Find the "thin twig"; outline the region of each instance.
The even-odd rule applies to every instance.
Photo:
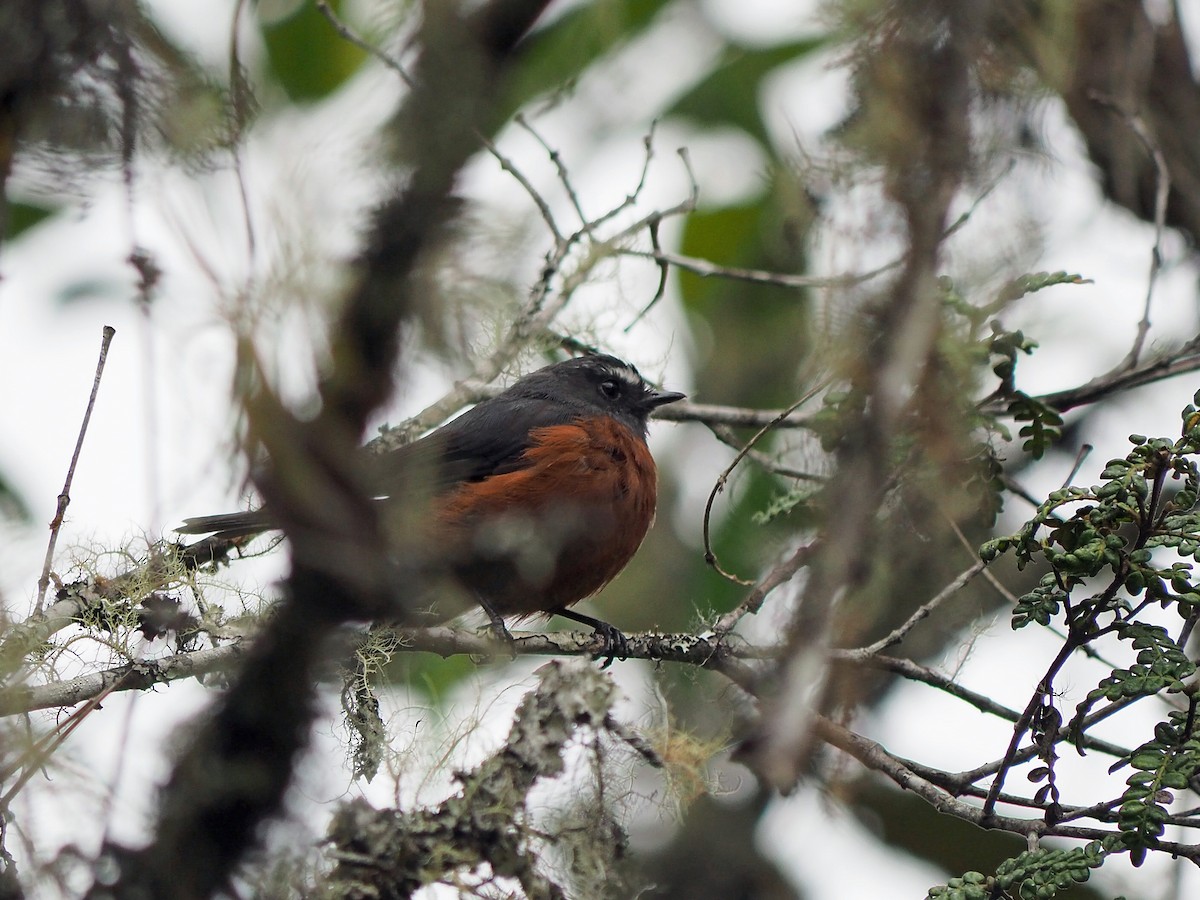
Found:
[[[890,753],[881,745],[823,717],[815,717],[814,729],[823,740],[851,755],[869,769],[883,774],[903,789],[912,791],[925,800],[937,811],[983,827],[1005,831],[1028,837],[1056,836],[1081,840],[1099,840],[1117,834],[1111,829],[1080,827],[1058,823],[1050,824],[1044,818],[1026,819],[998,815],[978,806],[956,799],[940,787],[918,774],[902,760]],[[1196,862],[1200,859],[1200,845],[1168,841],[1156,843],[1156,849]]]
[[[705,555],[705,562],[725,578],[738,584],[749,586],[755,582],[740,577],[728,572],[722,568],[712,547],[711,532],[711,515],[716,496],[724,490],[729,477],[758,441],[794,412],[823,390],[828,385],[828,379],[823,379],[759,430],[726,468],[717,478],[706,502],[702,526]]]
[[[750,450],[747,457],[762,469],[772,474],[801,481],[824,483],[828,482],[828,476],[816,474],[780,464],[761,451]],[[705,423],[713,435],[722,443],[736,451],[741,451],[747,447],[729,427],[717,424]]]
[[[537,208],[541,217],[554,239],[557,249],[561,249],[568,244],[567,240],[560,231],[554,215],[547,201],[533,185],[528,178],[508,157],[501,152],[494,142],[484,136],[480,136],[489,152],[499,163],[502,169],[514,178],[532,200]]]
[[[830,661],[874,668],[895,674],[909,680],[930,686],[973,707],[981,712],[1014,723],[1020,719],[1021,713],[994,700],[985,694],[966,688],[949,676],[928,667],[904,658],[881,655],[858,659],[853,657],[854,650],[835,650],[828,651]],[[1085,734],[1086,748],[1118,758],[1129,755],[1129,749]],[[968,772],[954,775],[955,780],[962,784],[969,784],[995,772],[1001,763],[997,761]],[[1036,748],[1026,747],[1018,754],[1017,763],[1021,762],[1036,754]],[[1068,740],[1065,731],[1061,741]]]
[[[939,607],[954,596],[967,584],[983,571],[987,564],[982,560],[978,560],[958,575],[935,596],[912,613],[907,620],[883,638],[867,646],[846,651],[843,657],[850,660],[861,660],[878,654],[887,649],[900,643],[904,638],[918,623],[926,618]]]
[[[621,251],[624,255],[646,258],[660,264],[674,265],[701,277],[718,277],[791,288],[842,288],[857,285],[873,279],[897,267],[904,261],[901,257],[866,273],[829,276],[801,275],[764,270],[720,265],[701,258],[657,250],[642,250],[628,248]]]
[[[571,180],[568,172],[562,160],[561,153],[547,142],[538,131],[531,126],[523,114],[518,114],[514,119],[515,123],[533,137],[540,145],[547,154],[555,168],[560,182],[569,199],[581,225],[587,225],[588,221],[577,192]]]
[[[10,768],[2,777],[5,781],[19,770],[20,774],[15,779],[10,787],[0,798],[0,808],[7,809],[15,797],[28,782],[87,716],[97,709],[105,698],[120,685],[118,681],[91,698],[85,705],[71,714],[68,719],[33,744]]]
[[[1087,443],[1083,443],[1078,451],[1072,467],[1063,481],[1061,487],[1064,489],[1068,488],[1072,483],[1082,467],[1087,457],[1094,449],[1093,445]]]
[[[759,409],[682,401],[682,402],[662,407],[655,411],[654,417],[670,421],[695,421],[710,425],[720,425],[742,428],[759,428],[772,424],[777,428],[797,428],[812,429],[812,422],[806,418],[781,417],[781,409]]]
[[[660,264],[674,265],[701,277],[719,277],[793,288],[844,288],[858,285],[874,279],[901,266],[907,257],[902,255],[876,268],[863,273],[828,276],[801,275],[758,269],[718,265],[708,260],[654,249],[650,251],[627,249],[622,252],[628,255],[651,259]],[[990,195],[1013,168],[1011,163],[975,198],[970,207],[943,231],[942,238],[949,237],[965,226],[983,200]]]
[[[769,594],[779,586],[791,580],[801,568],[805,567],[816,551],[817,542],[800,546],[790,557],[779,563],[754,585],[752,589],[736,608],[726,613],[718,620],[713,629],[716,634],[722,636],[727,634],[748,614],[756,614]]]
[[[659,277],[655,292],[650,300],[623,329],[623,333],[628,334],[654,307],[665,295],[670,270],[669,264],[664,261],[658,261]],[[648,229],[652,248],[656,254],[660,254],[662,250],[659,238],[659,221],[655,221],[650,224]]]
[[[1145,296],[1143,314],[1138,324],[1134,342],[1129,352],[1117,369],[1129,370],[1137,367],[1151,324],[1150,317],[1153,294],[1162,265],[1162,240],[1165,229],[1165,220],[1171,185],[1170,174],[1164,154],[1146,122],[1138,113],[1126,110],[1113,98],[1094,93],[1091,98],[1113,110],[1122,118],[1152,158],[1156,176],[1155,202],[1153,212],[1154,238]]]
[[[848,753],[869,769],[885,775],[900,787],[914,792],[939,812],[984,827],[1025,835],[1045,836],[1050,835],[1088,840],[1101,839],[1115,834],[1113,830],[1049,824],[1043,819],[1023,819],[999,815],[979,806],[956,799],[944,789],[917,774],[899,758],[890,753],[880,744],[847,729],[822,716],[813,716],[814,730],[822,740]],[[1200,847],[1163,841],[1158,848],[1193,860],[1200,856]]]
[[[327,0],[316,0],[316,7],[330,23],[340,37],[362,50],[379,61],[399,76],[409,88],[414,87],[411,77],[400,63],[384,51],[368,42],[361,37],[342,21],[329,5]]]
[[[642,169],[634,189],[608,211],[584,226],[589,232],[593,232],[600,226],[634,205],[640,197],[647,183],[649,170],[653,157],[653,137],[656,123],[652,122],[647,133],[643,138],[645,152]],[[694,209],[699,193],[699,186],[691,167],[689,155],[686,148],[680,147],[677,152],[689,181],[689,193],[686,199],[672,208],[651,214],[642,220],[634,231],[640,231],[645,224],[683,213],[690,212]]]
[[[1157,356],[1133,369],[1126,369],[1119,366],[1076,387],[1038,396],[1034,398],[1060,412],[1064,412],[1110,398],[1116,394],[1183,374],[1200,371],[1200,336],[1196,336],[1181,346]],[[992,412],[999,409],[995,403],[988,401],[981,405],[981,411]]]
[[[62,490],[58,496],[56,513],[50,524],[50,534],[42,572],[39,579],[37,600],[34,609],[34,615],[40,615],[44,607],[44,603],[51,577],[51,568],[58,538],[67,508],[70,502],[70,491],[76,469],[81,453],[83,443],[94,407],[110,344],[115,334],[115,328],[105,325],[102,331],[102,339],[100,352],[96,367],[92,388]]]

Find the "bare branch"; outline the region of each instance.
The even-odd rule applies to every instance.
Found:
[[[714,627],[715,633],[722,636],[728,634],[748,614],[756,614],[761,608],[767,596],[778,587],[788,582],[803,568],[809,563],[816,551],[816,542],[800,546],[791,556],[775,565],[767,574],[758,581],[737,607],[721,617]]]
[[[158,685],[228,670],[244,658],[254,640],[247,638],[211,648],[187,651],[156,659],[139,660],[73,678],[34,685],[20,685],[0,691],[0,717],[40,710],[73,706],[109,692],[140,691]],[[604,649],[603,641],[593,633],[581,631],[535,632],[512,632],[513,645],[498,646],[493,634],[446,626],[398,630],[394,652],[430,652],[444,657],[467,655],[486,660],[512,653],[520,656],[595,657]],[[753,684],[759,675],[753,664],[770,656],[775,649],[758,647],[738,641],[723,641],[711,634],[646,632],[628,634],[628,659],[684,664],[713,670],[744,686]]]
[[[410,88],[414,87],[414,83],[411,77],[402,65],[390,55],[364,39],[342,21],[326,0],[316,0],[316,7],[330,23],[340,37],[362,50],[377,60],[400,77],[403,82]]]
[[[1162,239],[1165,229],[1167,205],[1171,187],[1171,181],[1167,162],[1159,143],[1151,133],[1146,121],[1137,113],[1123,108],[1115,98],[1092,91],[1091,98],[1117,112],[1151,157],[1155,174],[1155,184],[1153,214],[1154,236],[1143,311],[1131,350],[1116,370],[1131,370],[1137,365],[1151,325],[1150,314],[1154,290],[1162,264]]]
[[[1038,400],[1061,412],[1098,402],[1132,389],[1200,370],[1200,337],[1196,337],[1174,350],[1166,351],[1132,369],[1124,368],[1124,364],[1077,387],[1038,396]]]
[[[900,643],[913,628],[948,600],[952,598],[967,584],[983,571],[986,566],[985,561],[979,560],[957,576],[930,600],[917,609],[907,620],[883,638],[867,646],[845,652],[843,658],[851,660],[864,659],[878,654],[887,649]]]
[[[1086,840],[1099,840],[1116,833],[1115,829],[1090,828],[1047,823],[1045,816],[1032,819],[1024,819],[988,813],[984,808],[955,798],[938,786],[915,772],[908,763],[891,754],[880,744],[855,733],[823,717],[815,717],[814,729],[823,740],[852,756],[869,769],[882,773],[903,789],[913,791],[939,812],[985,828],[1005,831],[1032,838],[1055,836]],[[1157,845],[1160,850],[1194,861],[1200,860],[1200,845],[1162,841]]]
[[[159,659],[138,661],[65,680],[30,686],[22,685],[0,691],[0,716],[21,714],[37,710],[69,707],[107,693],[140,690],[186,678],[193,678],[225,670],[244,656],[248,645],[240,641],[219,647],[185,652]]]
[[[64,483],[57,500],[56,514],[50,524],[50,535],[42,571],[38,584],[38,592],[34,610],[35,615],[40,614],[43,608],[46,592],[49,586],[53,559],[59,533],[66,510],[70,502],[70,490],[98,392],[105,365],[110,344],[115,334],[115,328],[105,325],[102,332],[102,342],[91,391],[79,431]]]

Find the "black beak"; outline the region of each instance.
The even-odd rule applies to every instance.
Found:
[[[652,390],[642,401],[643,408],[649,411],[668,404],[673,403],[686,398],[686,394],[680,392],[656,391]]]

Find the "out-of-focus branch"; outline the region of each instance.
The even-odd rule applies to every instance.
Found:
[[[240,676],[185,750],[163,791],[152,841],[136,852],[108,848],[121,873],[113,885],[93,886],[92,897],[140,898],[166,895],[185,900],[206,898],[227,884],[236,866],[256,845],[263,823],[279,811],[297,753],[305,746],[315,710],[315,674],[336,624],[384,612],[403,622],[413,578],[392,564],[378,514],[352,462],[369,415],[390,395],[402,324],[419,306],[412,278],[419,258],[437,243],[456,206],[450,195],[459,169],[479,146],[478,133],[491,130],[495,95],[518,42],[541,13],[548,0],[492,0],[462,19],[456,4],[426,3],[419,41],[421,53],[397,128],[410,174],[402,191],[379,208],[359,258],[358,277],[330,339],[331,365],[320,386],[320,413],[310,422],[298,421],[264,388],[246,400],[252,435],[271,456],[272,470],[258,485],[292,542],[293,565],[279,609],[257,641]]]
[[[1193,245],[1200,239],[1200,154],[1193,136],[1200,130],[1200,88],[1180,20],[1170,13],[1153,22],[1143,3],[1084,0],[1073,5],[1070,55],[1062,52],[1063,36],[1038,35],[1024,7],[1012,6],[1010,12],[1022,25],[1012,33],[1025,35],[1033,49],[1032,56],[1041,76],[1064,97],[1068,112],[1084,138],[1089,157],[1097,167],[1104,192],[1113,201],[1148,222],[1154,222],[1162,177],[1153,155],[1136,132],[1121,121],[1118,109],[1136,112],[1154,138],[1171,181],[1164,223],[1185,232]]]
[[[486,864],[494,877],[515,878],[528,896],[549,899],[566,897],[563,889],[538,868],[528,832],[520,826],[528,794],[539,780],[560,774],[564,770],[563,749],[581,728],[597,731],[607,729],[615,689],[609,677],[591,667],[554,662],[540,670],[540,686],[524,698],[504,746],[474,770],[457,776],[463,788],[434,809],[376,811],[362,801],[344,806],[331,825],[329,835],[336,864],[322,895],[333,897],[406,897],[421,887],[459,875],[469,875]]]
[[[835,456],[836,467],[825,488],[825,516],[820,549],[812,561],[803,595],[788,630],[788,646],[779,667],[775,693],[765,699],[759,728],[745,743],[743,757],[768,786],[789,790],[807,764],[814,745],[813,716],[830,703],[854,700],[840,695],[850,686],[832,681],[826,668],[827,651],[839,640],[834,633],[834,608],[855,604],[869,583],[881,502],[892,471],[893,439],[901,433],[927,370],[941,326],[942,306],[936,279],[950,203],[958,191],[970,157],[971,48],[981,27],[980,12],[967,4],[914,5],[902,2],[894,5],[870,39],[871,47],[859,72],[860,140],[884,167],[888,192],[906,219],[908,247],[900,273],[865,318],[852,382],[867,401],[847,417]]]

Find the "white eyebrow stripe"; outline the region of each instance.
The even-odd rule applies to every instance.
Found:
[[[639,373],[631,368],[608,366],[606,368],[607,374],[624,382],[631,386],[638,387],[642,386],[644,382]]]

